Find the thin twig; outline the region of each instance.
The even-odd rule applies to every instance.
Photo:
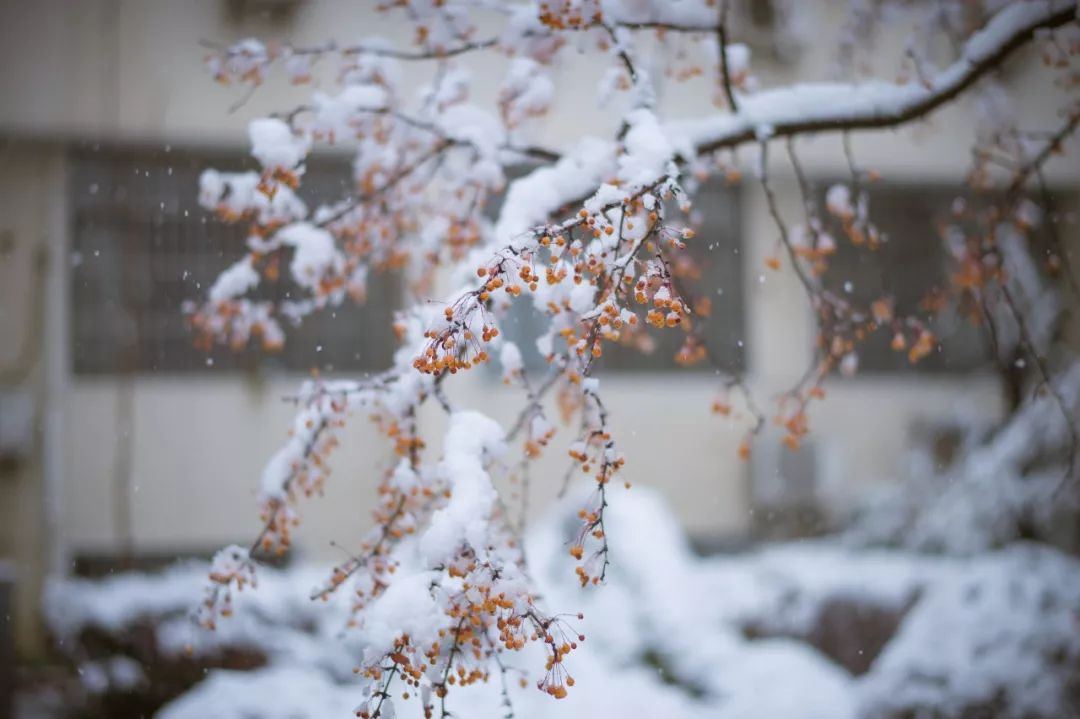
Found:
[[[729,5],[729,0],[721,0],[720,9],[720,17],[717,30],[722,81],[726,97],[730,110],[734,113],[738,113],[738,105],[734,94],[727,51],[728,45],[727,24]]]

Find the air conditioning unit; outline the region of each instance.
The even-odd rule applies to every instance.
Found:
[[[781,540],[822,534],[828,527],[828,514],[822,503],[820,483],[820,455],[817,445],[811,440],[805,438],[798,450],[792,451],[773,438],[765,438],[758,445],[752,459],[750,500],[753,513],[752,533],[756,539]]]

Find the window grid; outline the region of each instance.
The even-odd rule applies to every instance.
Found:
[[[696,196],[691,219],[695,221],[697,235],[687,242],[685,253],[692,257],[702,275],[697,279],[681,281],[695,300],[703,296],[710,297],[712,307],[710,317],[694,317],[703,338],[722,369],[728,372],[741,372],[745,365],[744,281],[740,237],[738,191],[716,181],[706,183]],[[680,328],[653,328],[646,325],[645,330],[654,343],[650,352],[613,342],[603,342],[603,355],[596,361],[594,371],[599,374],[607,372],[712,371],[713,367],[705,361],[684,369],[675,362],[675,355],[686,340],[686,333]],[[531,298],[524,297],[515,303],[503,325],[507,338],[519,344],[527,369],[538,370],[547,366],[535,345],[535,339],[546,331],[548,318],[533,308]],[[679,216],[678,209],[671,207],[671,217]],[[639,310],[643,308],[632,303],[631,309]]]
[[[392,312],[399,303],[398,282],[382,273],[371,273],[367,301],[361,306],[346,300],[341,306],[320,311],[295,328],[283,321],[287,338],[283,351],[269,354],[253,346],[240,352],[218,346],[208,354],[196,350],[181,307],[185,301],[201,299],[218,274],[245,252],[245,225],[224,223],[198,206],[198,176],[207,166],[232,171],[254,169],[242,155],[177,149],[146,150],[92,146],[71,151],[72,224],[72,302],[71,325],[74,372],[80,374],[167,372],[214,372],[270,368],[293,371],[326,370],[378,370],[390,365],[395,343],[392,331]],[[299,192],[309,206],[337,199],[347,192],[351,175],[347,161],[317,157],[310,162]],[[257,291],[259,298],[281,300],[297,289],[284,275],[278,282],[264,281]]]
[[[989,366],[991,355],[982,328],[948,310],[936,316],[921,307],[924,298],[934,289],[944,289],[948,281],[948,257],[936,225],[947,218],[955,195],[955,188],[876,184],[869,188],[869,220],[889,239],[877,250],[853,246],[838,229],[832,228],[838,250],[830,258],[822,280],[825,286],[865,307],[885,294],[895,298],[895,312],[898,317],[912,316],[922,320],[935,334],[939,344],[928,356],[913,364],[908,361],[906,352],[895,352],[890,346],[892,335],[886,327],[870,334],[858,345],[859,375],[879,373],[950,373],[968,372]]]

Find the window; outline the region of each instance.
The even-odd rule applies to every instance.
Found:
[[[710,182],[702,186],[695,198],[693,215],[698,221],[696,237],[687,242],[685,253],[701,271],[698,277],[682,280],[694,299],[708,297],[712,305],[709,317],[693,317],[700,324],[701,334],[721,369],[730,372],[742,371],[745,359],[742,257],[740,247],[739,208],[737,192],[719,182]],[[671,370],[679,368],[674,359],[687,335],[679,328],[659,329],[648,327],[646,331],[652,345],[649,351],[609,342],[604,343],[602,356],[595,362],[596,373]],[[547,366],[532,341],[546,330],[547,318],[532,307],[532,301],[524,296],[514,306],[503,324],[507,337],[519,345],[527,367],[533,369]],[[713,369],[707,362],[700,362],[691,369]]]
[[[705,296],[710,300],[711,310],[708,317],[692,316],[691,320],[698,324],[701,335],[722,370],[736,374],[744,368],[743,276],[740,243],[739,210],[736,191],[715,180],[702,186],[694,199],[694,219],[698,220],[696,236],[688,242],[684,255],[691,259],[699,272],[698,276],[681,280],[694,301]],[[597,361],[597,371],[651,371],[677,368],[674,358],[684,342],[687,333],[677,328],[665,329],[649,328],[648,333],[654,345],[649,353],[628,346],[605,344],[603,356]],[[702,362],[692,367],[712,370],[711,364]]]
[[[71,155],[72,238],[72,352],[76,374],[131,372],[204,372],[262,367],[300,371],[381,369],[389,365],[395,345],[391,315],[399,300],[396,281],[381,273],[371,273],[367,303],[359,306],[349,301],[310,316],[298,328],[285,324],[288,339],[282,352],[271,354],[252,348],[239,353],[220,347],[208,355],[196,350],[181,307],[185,300],[200,299],[219,273],[241,255],[245,247],[245,226],[224,223],[198,206],[198,176],[207,166],[228,170],[253,169],[253,164],[240,155],[165,148],[154,150],[105,149],[96,146],[76,149]],[[346,159],[312,158],[299,193],[310,206],[339,198],[348,192],[352,177]],[[280,299],[295,289],[285,277],[276,283],[265,282],[258,290],[267,299]]]
[[[860,372],[951,372],[968,371],[986,366],[991,356],[983,330],[949,309],[937,316],[922,308],[923,301],[934,289],[945,289],[948,281],[948,258],[938,230],[939,224],[947,219],[956,194],[955,190],[907,186],[873,186],[869,190],[870,221],[890,239],[876,251],[854,246],[837,234],[837,251],[830,260],[822,282],[833,291],[847,295],[864,307],[884,295],[894,296],[896,316],[914,316],[923,320],[939,340],[936,350],[916,364],[908,363],[906,352],[896,352],[890,348],[891,334],[885,329],[870,334],[858,348]]]

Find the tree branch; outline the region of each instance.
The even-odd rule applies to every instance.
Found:
[[[717,33],[719,55],[723,87],[728,104],[733,113],[738,113],[738,106],[734,95],[727,53],[728,42],[727,31],[727,24],[729,5],[729,0],[721,0],[720,15]]]
[[[924,85],[917,83],[898,85],[886,82],[801,84],[765,91],[743,99],[738,113],[671,122],[664,128],[670,137],[698,155],[757,141],[761,128],[767,128],[771,137],[783,137],[809,133],[879,129],[899,126],[924,116],[954,99],[1043,31],[1076,21],[1076,0],[1039,0],[1008,5],[967,41],[960,59]]]

